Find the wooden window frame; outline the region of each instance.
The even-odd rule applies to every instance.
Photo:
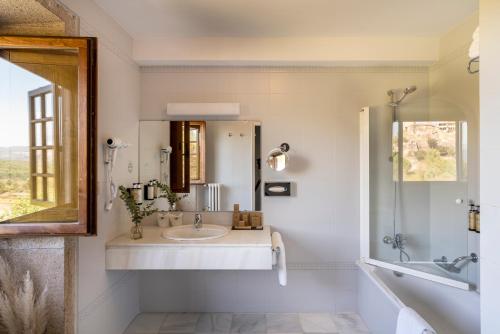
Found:
[[[173,192],[180,193],[190,193],[190,156],[189,121],[170,121],[170,145],[172,148],[172,152],[170,156],[170,187]]]
[[[78,108],[77,112],[78,148],[78,220],[73,222],[37,222],[21,223],[8,221],[0,224],[0,236],[44,236],[97,235],[97,192],[97,98],[97,39],[92,37],[45,37],[23,36],[0,36],[0,56],[8,59],[8,53],[1,49],[15,49],[20,48],[62,50],[70,48],[78,49]]]
[[[58,133],[58,123],[57,106],[55,102],[56,89],[54,83],[29,92],[29,112],[30,144],[29,148],[30,162],[31,203],[43,206],[57,205],[59,202],[58,198],[59,182],[57,175],[59,174]],[[47,169],[47,153],[50,149],[53,153],[54,172],[50,173]],[[53,115],[48,117],[46,107],[46,95],[52,94]],[[54,201],[49,201],[48,190],[48,182],[49,178],[54,178]],[[54,142],[50,145],[47,144],[47,123],[52,122],[53,126],[52,137]],[[36,140],[36,125],[41,123],[41,145],[37,145]],[[41,112],[40,118],[36,118],[35,101],[39,96]],[[38,198],[38,185],[36,181],[38,177],[42,178],[42,199]],[[41,172],[37,171],[37,152],[41,151],[42,168]]]

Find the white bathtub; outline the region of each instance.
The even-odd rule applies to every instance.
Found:
[[[479,293],[472,291],[467,291],[448,286],[407,275],[396,277],[392,271],[363,263],[357,263],[360,268],[358,276],[358,311],[373,334],[394,334],[396,329],[397,317],[400,309],[405,306],[409,306],[419,313],[440,334],[480,334]]]

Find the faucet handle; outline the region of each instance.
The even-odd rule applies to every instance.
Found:
[[[476,263],[477,263],[479,259],[477,254],[473,252],[470,254],[471,262]]]
[[[194,217],[194,223],[193,221],[194,226],[197,230],[201,228],[203,223],[202,221],[202,217],[200,213],[196,213]]]

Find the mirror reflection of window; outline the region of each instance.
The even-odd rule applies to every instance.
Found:
[[[190,156],[190,184],[205,184],[205,135],[206,123],[203,121],[189,121],[190,141],[190,148],[189,152]]]
[[[393,124],[393,138],[392,142],[393,152],[393,174],[394,180],[411,181],[452,181],[463,180],[467,174],[467,162],[466,158],[467,140],[467,123],[451,121],[420,121],[418,122],[397,122]]]

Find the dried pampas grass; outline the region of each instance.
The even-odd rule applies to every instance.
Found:
[[[45,287],[38,297],[36,295],[34,285],[28,270],[23,277],[22,283],[18,288],[17,286],[13,271],[10,265],[0,256],[0,320],[2,325],[9,334],[45,334],[47,326],[47,287]]]

